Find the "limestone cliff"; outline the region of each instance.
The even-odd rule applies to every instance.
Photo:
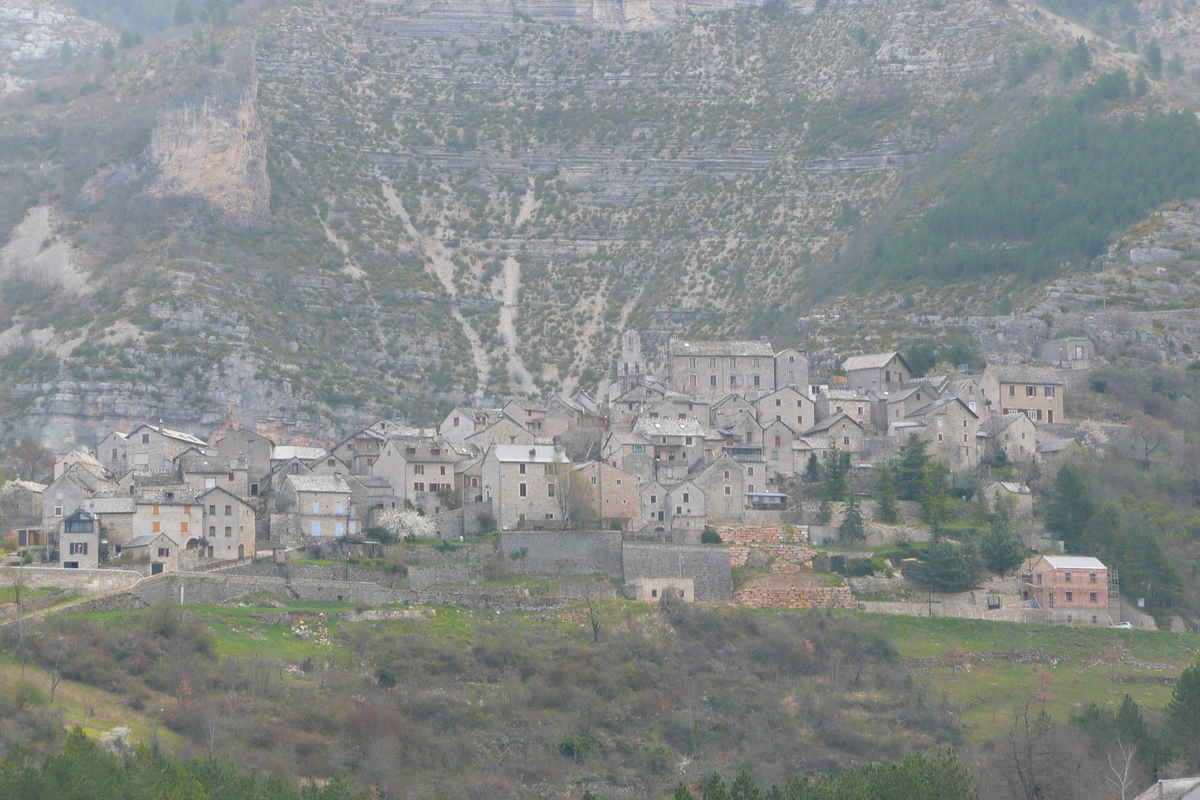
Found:
[[[179,198],[199,201],[220,226],[237,229],[260,227],[269,215],[269,180],[266,169],[266,141],[257,102],[258,83],[252,48],[246,46],[229,58],[228,68],[209,72],[195,90],[174,99],[159,113],[149,149],[151,161],[157,173],[148,190],[150,195],[160,199]]]

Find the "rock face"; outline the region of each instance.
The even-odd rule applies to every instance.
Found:
[[[150,157],[158,174],[147,191],[158,199],[178,198],[199,201],[221,227],[240,229],[261,227],[268,219],[270,188],[266,168],[266,142],[257,103],[258,82],[252,48],[247,46],[231,57],[229,69],[211,72],[197,90],[178,97],[160,112],[150,145]]]

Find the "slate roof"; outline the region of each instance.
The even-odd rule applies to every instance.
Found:
[[[1024,365],[989,364],[987,369],[999,382],[1008,383],[1017,383],[1063,385],[1063,381],[1057,376],[1053,370],[1047,368]]]
[[[82,507],[94,514],[105,514],[136,513],[136,500],[132,497],[113,497],[111,498],[90,498],[83,501]]]
[[[828,417],[821,421],[805,432],[806,436],[810,434],[823,432],[828,430],[841,420],[845,419],[861,429],[862,425],[844,412],[839,412],[838,414]]]
[[[500,462],[548,463],[569,463],[568,459],[557,447],[544,445],[493,445],[489,450]]]
[[[995,437],[1002,433],[1013,424],[1021,417],[1026,415],[1016,413],[998,415],[987,417],[980,425],[978,429],[977,436]]]
[[[764,357],[774,359],[774,351],[770,344],[762,341],[685,341],[673,340],[670,345],[672,357],[702,356],[707,357]]]
[[[843,369],[848,372],[857,370],[882,368],[894,358],[899,357],[904,366],[908,367],[907,363],[897,351],[870,354],[848,357],[843,364]]]
[[[282,461],[297,458],[304,461],[317,460],[324,458],[330,454],[324,448],[318,447],[287,445],[275,445],[272,449],[271,461]]]
[[[639,417],[634,426],[634,431],[647,436],[693,436],[703,438],[704,432],[698,420],[691,418],[682,420],[676,419]]]
[[[206,454],[190,449],[179,455],[176,462],[183,471],[188,473],[213,474],[228,473],[232,467],[230,459],[222,456]]]
[[[292,485],[297,491],[337,493],[349,493],[350,489],[347,483],[340,476],[332,475],[288,475],[286,479],[290,481]]]

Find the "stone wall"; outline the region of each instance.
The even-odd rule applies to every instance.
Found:
[[[639,578],[691,577],[695,582],[695,599],[700,602],[728,602],[733,594],[732,574],[729,548],[715,545],[691,545],[626,542],[621,550],[624,566],[624,579],[627,583]]]
[[[809,530],[807,526],[772,525],[768,526],[721,526],[716,529],[723,542],[729,545],[731,566],[746,566],[751,551],[759,551],[794,566],[809,565],[817,552],[808,545]],[[780,565],[775,571],[787,571],[786,566]]]
[[[299,564],[289,561],[277,563],[269,559],[262,559],[254,562],[235,566],[222,570],[220,574],[238,577],[266,577],[299,580],[357,582],[366,582],[375,583],[388,588],[408,588],[405,577],[401,573],[388,569],[381,569],[357,566],[348,564]]]
[[[0,567],[0,586],[15,586],[19,579],[30,589],[49,587],[75,590],[84,593],[94,593],[127,589],[142,579],[143,575],[131,570],[99,569],[86,570],[66,569],[55,567],[39,567],[27,566],[22,568],[14,567]]]
[[[267,592],[289,595],[298,599],[319,602],[365,603],[374,606],[393,604],[420,605],[447,605],[480,610],[544,611],[564,608],[573,602],[570,598],[531,597],[525,588],[507,587],[422,591],[388,589],[373,583],[334,581],[285,580],[280,578],[242,577],[212,574],[165,573],[145,580],[133,588],[130,593],[144,604],[151,604],[166,597],[179,601],[182,594],[184,604],[217,605],[252,593]]]
[[[622,576],[622,533],[617,531],[505,531],[500,536],[500,552],[514,571],[526,573],[549,573],[571,575],[585,575],[599,572],[609,577]],[[524,559],[510,560],[509,555],[527,547],[527,554]]]
[[[466,564],[443,564],[445,565],[410,566],[408,573],[408,588],[412,590],[424,590],[439,585],[476,583],[483,579],[481,566]]]
[[[748,588],[734,593],[734,600],[738,605],[750,607],[806,608],[813,607],[852,610],[858,607],[851,594],[850,590],[844,587],[790,587],[786,588]]]
[[[146,607],[146,603],[129,591],[125,591],[89,599],[63,608],[71,613],[83,613],[137,610]]]

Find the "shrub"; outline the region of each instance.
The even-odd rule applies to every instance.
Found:
[[[722,544],[722,539],[718,532],[713,528],[705,528],[701,537],[701,542],[705,544]]]

